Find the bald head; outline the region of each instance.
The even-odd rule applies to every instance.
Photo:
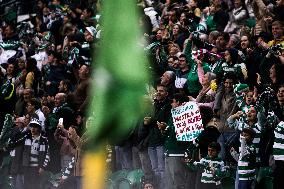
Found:
[[[62,104],[66,102],[66,97],[67,97],[65,93],[57,93],[55,96],[54,103],[55,107],[58,107],[62,105]]]

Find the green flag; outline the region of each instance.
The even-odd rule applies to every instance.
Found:
[[[115,141],[119,139],[126,133],[130,131],[141,111],[141,103],[148,79],[148,75],[146,69],[146,59],[144,54],[143,47],[139,46],[139,42],[142,32],[138,25],[139,23],[139,18],[135,1],[123,0],[111,1],[113,0],[104,0],[102,7],[102,20],[103,18],[101,44],[98,50],[97,57],[94,57],[95,64],[94,69],[94,77],[93,98],[90,110],[90,114],[94,115],[94,125],[89,129],[90,141],[96,144],[108,138]]]

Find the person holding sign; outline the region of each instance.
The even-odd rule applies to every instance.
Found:
[[[165,122],[157,122],[158,127],[162,132],[165,139],[165,148],[166,152],[165,163],[165,177],[167,178],[165,188],[167,189],[171,189],[188,188],[187,182],[188,180],[189,184],[194,186],[195,176],[195,172],[190,172],[187,168],[184,160],[185,154],[189,148],[193,146],[192,142],[186,141],[177,141],[175,128],[172,117],[167,125]],[[181,106],[189,100],[187,96],[182,94],[178,93],[173,95],[173,99],[171,105],[173,109]]]

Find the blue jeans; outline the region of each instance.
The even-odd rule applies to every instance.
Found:
[[[238,189],[252,189],[253,180],[239,180]]]
[[[158,186],[158,189],[164,189],[165,187],[164,173],[165,171],[165,155],[164,153],[165,151],[163,146],[159,146],[155,147],[148,147],[148,154],[150,158],[152,169],[154,173],[156,178],[156,182]]]
[[[17,175],[12,175],[11,186],[11,188],[16,189],[23,189],[24,187],[24,176],[21,174],[15,174]]]
[[[133,169],[132,158],[132,147],[127,147],[115,146],[116,158],[116,169],[119,170],[127,170],[129,171]]]
[[[226,144],[232,137],[235,133],[236,132],[225,132],[221,134],[218,139],[218,143],[220,144],[221,148],[220,154],[219,155],[225,163],[226,161]]]
[[[82,177],[80,176],[76,176],[74,179],[75,183],[73,184],[75,184],[75,188],[78,189],[82,189]]]

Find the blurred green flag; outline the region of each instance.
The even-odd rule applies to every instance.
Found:
[[[139,17],[135,1],[131,0],[104,0],[102,7],[102,14],[103,24],[101,43],[97,55],[94,59],[95,63],[94,70],[93,100],[90,109],[90,114],[94,116],[94,124],[89,130],[90,138],[90,142],[97,145],[106,139],[110,139],[116,141],[130,131],[141,111],[141,101],[145,92],[146,84],[148,80],[148,74],[146,68],[147,61],[144,54],[143,47],[139,46],[139,42],[142,32],[139,26]]]

